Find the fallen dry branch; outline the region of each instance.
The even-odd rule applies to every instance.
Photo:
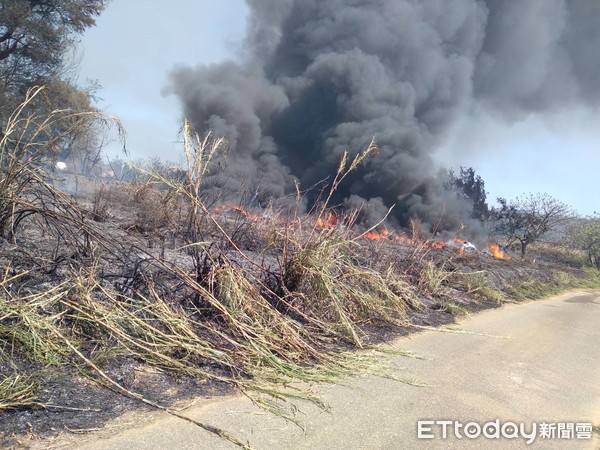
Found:
[[[250,446],[242,442],[229,433],[217,427],[197,421],[179,413],[169,408],[147,399],[141,395],[127,389],[107,375],[90,360],[86,357],[64,336],[56,329],[51,330],[58,338],[62,339],[67,346],[80,358],[84,361],[87,366],[94,370],[98,375],[112,386],[119,392],[124,395],[135,399],[156,409],[158,409],[178,418],[193,424],[244,449],[252,450]]]

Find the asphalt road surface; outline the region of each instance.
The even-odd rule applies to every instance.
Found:
[[[394,360],[394,370],[400,377],[413,377],[425,383],[427,387],[416,387],[377,377],[359,377],[350,386],[321,386],[317,389],[332,409],[328,414],[310,406],[303,406],[305,431],[257,408],[243,397],[201,401],[184,413],[189,416],[229,431],[256,449],[349,449],[548,448],[600,448],[600,438],[596,432],[587,440],[588,424],[600,425],[600,292],[578,291],[559,297],[489,310],[462,320],[458,327],[472,333],[455,333],[428,331],[397,340],[395,345],[428,358],[420,360],[401,357]],[[89,450],[224,449],[236,447],[188,423],[160,412],[131,414],[120,418],[98,434],[65,441],[71,447]],[[513,425],[525,424],[524,434],[530,435],[535,422],[537,433],[530,446],[526,441],[531,438],[514,429]],[[465,432],[478,438],[467,437],[463,428],[458,429],[459,439],[454,427],[470,423]],[[420,435],[433,437],[418,440],[418,420],[430,421],[421,423]],[[546,438],[544,432],[555,435],[554,439]],[[448,435],[443,438],[444,426]]]

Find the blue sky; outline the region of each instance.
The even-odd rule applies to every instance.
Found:
[[[600,212],[599,180],[600,158],[600,130],[597,125],[598,111],[582,110],[569,110],[550,116],[543,117],[532,115],[512,124],[507,124],[497,118],[482,115],[464,117],[451,133],[446,143],[439,151],[439,160],[448,166],[466,165],[474,167],[484,180],[489,193],[488,198],[492,203],[498,197],[513,198],[522,194],[544,192],[566,203],[584,215]]]
[[[246,25],[247,8],[243,0],[171,0],[166,9],[164,1],[146,0],[142,3],[129,0],[114,0],[98,19],[96,27],[87,31],[81,40],[81,79],[96,79],[102,84],[100,108],[122,120],[128,133],[127,144],[132,158],[155,156],[174,161],[180,160],[181,149],[176,136],[183,118],[176,98],[163,94],[169,71],[178,64],[190,65],[205,64],[239,56]],[[437,158],[444,165],[457,168],[461,165],[473,166],[483,178],[492,201],[498,196],[511,198],[530,192],[545,192],[570,205],[584,215],[600,210],[600,201],[597,194],[600,164],[600,130],[597,125],[598,111],[580,110],[567,110],[550,117],[529,116],[509,125],[498,118],[479,113],[465,116],[453,129],[440,149]]]

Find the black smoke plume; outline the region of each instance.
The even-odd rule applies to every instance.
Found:
[[[305,188],[332,176],[345,149],[355,155],[375,137],[380,150],[347,180],[336,194],[335,202],[351,207],[363,206],[367,221],[377,221],[394,204],[393,219],[401,225],[413,217],[450,228],[469,221],[471,206],[444,190],[432,155],[457,119],[469,108],[483,108],[507,120],[582,104],[596,105],[600,95],[600,25],[600,0],[246,0],[250,8],[244,58],[241,62],[228,61],[214,65],[174,69],[170,89],[180,98],[185,116],[201,131],[210,130],[229,139],[230,147],[228,171],[231,186],[255,187],[262,202],[291,193],[297,180]]]

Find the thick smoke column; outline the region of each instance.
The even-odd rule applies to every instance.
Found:
[[[260,190],[263,200],[288,194],[298,179],[302,187],[309,187],[333,174],[344,151],[359,152],[375,137],[381,150],[345,182],[335,200],[348,206],[364,205],[367,218],[380,219],[390,206],[396,204],[395,217],[401,224],[414,215],[433,224],[443,214],[445,227],[468,221],[471,207],[443,190],[431,155],[460,116],[475,103],[511,120],[531,112],[542,112],[584,102],[596,103],[600,94],[599,60],[600,36],[595,18],[600,17],[600,2],[593,0],[534,0],[522,1],[486,0],[247,0],[251,10],[244,62],[176,69],[172,74],[172,90],[181,100],[185,114],[200,131],[211,130],[230,139],[229,173],[232,181]]]

